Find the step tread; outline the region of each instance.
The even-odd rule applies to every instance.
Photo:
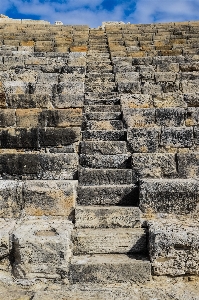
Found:
[[[142,256],[132,256],[112,254],[106,254],[104,255],[88,255],[74,256],[71,261],[70,270],[70,278],[73,283],[79,282],[84,283],[109,283],[130,282],[143,283],[151,279],[151,266],[150,262],[146,257]]]
[[[81,149],[81,153],[84,154],[90,155],[97,154],[104,154],[102,155],[111,154],[126,154],[127,150],[126,145],[126,141],[99,141],[95,140],[97,141],[83,141],[80,143]]]

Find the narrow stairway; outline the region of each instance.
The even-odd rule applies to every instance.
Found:
[[[117,96],[115,81],[107,45],[106,34],[100,37],[100,45],[104,41],[103,51],[91,50],[87,55],[86,94],[84,104],[84,109],[82,129],[82,141],[80,145],[79,180],[77,206],[75,212],[75,229],[73,233],[73,256],[70,268],[70,274],[72,282],[95,282],[99,283],[132,282],[143,282],[150,279],[151,269],[150,263],[147,257],[147,239],[145,229],[141,228],[140,213],[138,206],[138,188],[132,177],[131,156],[126,147],[126,132],[123,126],[120,100]],[[95,46],[96,40],[93,45],[89,44],[91,48]]]

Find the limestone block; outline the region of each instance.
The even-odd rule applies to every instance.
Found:
[[[3,83],[6,94],[25,94],[27,89],[27,85],[22,81],[4,81],[4,83]]]
[[[123,111],[123,118],[125,125],[126,123],[127,128],[136,127],[147,127],[154,126],[155,124],[155,109],[153,108],[143,108],[145,109],[139,108],[124,108]]]
[[[119,254],[126,253],[142,253],[146,251],[146,234],[144,230],[140,228],[116,228],[113,230],[108,228],[98,229],[79,229],[79,228],[72,232],[73,250],[74,254],[78,255],[83,254],[100,254],[121,253]]]
[[[80,145],[82,154],[92,155],[103,154],[101,155],[114,154],[126,154],[127,151],[126,146],[126,142],[124,141],[82,141]]]
[[[15,218],[19,217],[21,213],[21,209],[23,208],[22,189],[22,182],[18,181],[6,180],[7,181],[1,180],[0,183],[0,201],[1,199],[0,208],[0,217],[3,218]]]
[[[61,128],[47,127],[48,128],[43,128],[39,129],[39,142],[41,147],[49,146],[53,146],[68,145],[80,140],[80,128],[76,127]]]
[[[138,187],[134,184],[130,184],[132,185],[122,185],[114,186],[116,185],[92,186],[79,186],[78,189],[78,196],[77,201],[78,205],[96,205],[111,206],[115,205],[130,206],[137,206],[138,200]]]
[[[117,83],[118,82],[125,81],[125,80],[130,81],[139,81],[139,73],[137,72],[119,72],[121,73],[116,73],[115,79]]]
[[[159,126],[182,126],[184,125],[185,115],[185,109],[181,108],[157,108],[156,111],[155,116],[156,114],[156,124]]]
[[[144,153],[140,154],[135,152],[132,156],[132,161],[133,177],[138,179],[147,178],[162,178],[166,177],[167,178],[176,177],[177,175],[175,156],[174,154],[156,153]]]
[[[76,228],[114,228],[118,227],[127,228],[140,228],[140,211],[138,207],[119,207],[115,206],[103,207],[97,206],[99,207],[93,206],[77,206],[75,210],[75,224]]]
[[[118,81],[117,85],[118,89],[119,92],[122,93],[139,93],[141,91],[141,87],[139,82],[137,81],[130,81],[132,82],[126,81]]]
[[[184,72],[188,72],[199,71],[199,62],[195,61],[197,62],[183,63],[182,63],[179,65],[180,71]]]
[[[82,113],[82,109],[78,108],[67,108],[69,109],[51,110],[35,110],[35,114],[36,124],[33,123],[32,126],[50,127],[58,127],[81,126],[82,120],[81,121]],[[26,123],[26,114],[29,115],[29,110],[17,110],[17,125],[23,127],[28,127]],[[24,115],[25,113],[25,117],[24,119]]]
[[[158,127],[149,128],[151,127],[147,128],[132,128],[127,131],[127,140],[130,147],[133,152],[156,152],[158,148],[159,142],[160,128]]]
[[[199,108],[197,107],[188,107],[187,112],[187,117],[185,121],[186,126],[188,126],[199,125]]]
[[[76,195],[77,181],[73,180],[59,181],[49,180],[45,181],[29,180],[23,183],[23,198],[25,205],[24,211],[26,215],[35,216],[40,216],[45,215],[50,216],[64,216],[71,220],[73,217],[73,213],[76,199]]]
[[[149,261],[145,259],[141,260],[137,260],[136,257],[129,257],[126,255],[115,255],[117,254],[111,255],[106,254],[104,255],[83,255],[72,258],[70,268],[70,274],[71,282],[76,283],[93,283],[110,284],[132,282],[137,283],[141,282],[143,283],[149,281],[151,278],[151,266]],[[104,299],[111,299],[111,295],[106,295]],[[122,294],[121,296],[122,300],[124,298]],[[113,298],[118,297],[118,294]],[[95,295],[93,297],[97,299]],[[97,298],[99,294],[98,291]],[[127,295],[127,300],[129,297]],[[112,289],[111,294],[112,296]]]
[[[13,128],[6,128],[0,130],[0,148],[8,148],[6,149],[15,148],[38,148],[38,133],[37,129],[31,128],[17,128],[19,129]]]
[[[0,109],[0,127],[6,127],[15,126],[15,110],[13,109]]]
[[[157,83],[148,82],[144,82],[142,86],[141,90],[143,94],[150,94],[148,95],[158,94],[162,92],[162,88],[161,84]]]
[[[40,113],[41,115],[42,109],[17,109],[16,112],[16,126],[19,127],[29,128],[30,127],[37,127],[39,124],[38,120]]]
[[[144,94],[145,95],[139,94],[121,94],[121,104],[123,109],[126,108],[152,108],[153,106],[152,98],[148,95]]]
[[[30,218],[24,220],[16,229],[13,234],[14,259],[13,272],[14,276],[19,279],[29,279],[29,280],[37,278],[56,279],[67,278],[68,268],[68,263],[71,256],[71,244],[70,239],[72,227],[72,223],[64,219],[36,218]]]
[[[141,182],[140,189],[140,198],[139,196],[140,204],[140,208],[143,212],[148,213],[164,213],[185,214],[189,214],[194,212],[198,210],[198,204],[199,194],[198,181],[191,179],[166,179],[162,180],[146,179]]]
[[[24,108],[22,109],[29,108],[52,108],[52,95],[46,94],[10,94],[6,96],[6,98],[7,104],[9,108]]]
[[[100,169],[101,168],[105,168],[109,169],[112,168],[121,169],[130,168],[131,164],[131,155],[127,154],[107,155],[90,155],[80,154],[80,165],[84,166],[84,167]]]
[[[153,270],[155,275],[163,275],[178,276],[187,274],[192,275],[199,275],[199,255],[198,251],[199,245],[199,238],[198,234],[199,226],[198,220],[188,219],[181,221],[172,218],[163,219],[149,222],[149,251],[150,257],[152,264]]]
[[[172,147],[176,148],[181,147],[191,147],[193,144],[193,128],[191,127],[164,127],[162,130],[161,136],[161,140],[160,145],[168,147]]]
[[[183,93],[186,94],[188,93],[199,92],[199,80],[182,80],[181,84],[181,88]]]
[[[158,108],[175,107],[182,107],[186,108],[187,107],[187,103],[186,99],[183,99],[183,95],[178,93],[153,93],[152,97],[153,99],[154,106]]]
[[[57,108],[61,108],[76,107],[82,107],[83,105],[84,97],[84,93],[77,93],[73,92],[75,93],[62,93],[54,96],[53,103],[54,107]]]
[[[4,87],[2,82],[0,80],[0,108],[6,108],[7,104],[6,106],[6,96]]]
[[[155,78],[156,82],[175,82],[177,74],[173,72],[156,72],[155,74]]]
[[[133,181],[132,175],[132,171],[129,169],[113,170],[115,169],[97,169],[83,168],[79,168],[78,172],[79,178],[79,184],[84,186],[91,185],[102,185],[107,184],[114,185],[123,184],[131,184]]]
[[[122,130],[121,131],[117,130],[104,131],[104,130],[90,130],[82,132],[82,138],[83,140],[92,141],[96,140],[99,141],[103,140],[104,141],[122,141],[126,140],[126,132]]]
[[[191,153],[181,153],[177,154],[178,168],[179,176],[182,178],[198,178],[199,174],[199,154],[198,152],[195,152]]]
[[[184,100],[187,104],[188,107],[198,107],[199,105],[199,93],[187,93],[189,94],[184,94]]]

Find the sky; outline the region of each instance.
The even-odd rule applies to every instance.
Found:
[[[69,25],[88,24],[91,28],[100,26],[103,21],[122,21],[126,23],[129,22],[133,24],[142,23],[167,22],[199,20],[199,0],[125,0],[127,1],[119,0],[0,0],[0,13],[9,16],[10,18],[44,20],[51,22],[52,24],[56,21],[61,21],[65,24]]]

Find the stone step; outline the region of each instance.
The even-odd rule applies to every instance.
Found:
[[[98,141],[102,140],[105,141],[126,141],[127,137],[126,131],[117,131],[111,130],[113,131],[95,130],[90,130],[82,132],[82,140],[87,141],[97,140]]]
[[[101,205],[106,206],[106,205],[110,206],[112,205],[133,206],[137,206],[138,202],[138,189],[137,185],[133,184],[129,185],[121,185],[117,186],[113,185],[95,186],[79,186],[78,189],[78,193],[77,204],[80,205]]]
[[[146,213],[150,211],[154,213],[164,213],[185,214],[198,213],[198,208],[199,186],[198,180],[192,179],[146,179],[141,181],[140,188],[140,198],[139,196],[141,210]]]
[[[107,155],[92,155],[80,154],[79,160],[79,164],[84,167],[90,168],[101,169],[127,169],[127,168],[131,169],[131,155],[127,154]]]
[[[79,184],[82,185],[86,186],[95,185],[108,185],[131,184],[133,181],[132,174],[132,170],[130,169],[95,169],[83,168],[79,168],[78,174]]]
[[[87,120],[99,120],[97,121],[104,120],[120,120],[121,118],[121,111],[117,112],[95,112],[85,113],[84,116]]]
[[[127,153],[126,142],[124,141],[84,141],[80,142],[80,152],[83,154],[90,155],[103,154],[101,155],[113,154],[111,155],[118,154],[125,154]]]
[[[109,283],[111,284],[132,282],[135,283],[143,283],[151,279],[151,265],[148,259],[143,257],[135,256],[129,256],[122,254],[107,254],[103,255],[87,255],[75,256],[71,259],[71,263],[69,269],[70,278],[72,283],[102,283],[106,284]]]
[[[140,228],[117,228],[111,229],[113,228],[87,229],[81,229],[79,228],[74,230],[72,234],[73,248],[73,252],[75,255],[86,254],[107,254],[116,253],[120,254],[125,253],[145,253],[147,248],[147,243],[145,230]]]
[[[123,128],[123,122],[120,120],[107,120],[97,121],[93,120],[91,121],[87,121],[83,122],[82,126],[82,130],[115,130],[122,130]]]
[[[91,113],[100,112],[120,112],[121,110],[121,109],[120,105],[85,105],[84,108],[84,113],[88,113],[93,112]]]
[[[78,228],[114,228],[118,227],[127,228],[141,228],[140,215],[140,209],[137,207],[129,207],[111,206],[107,207],[91,206],[76,206],[75,211],[75,227]]]

